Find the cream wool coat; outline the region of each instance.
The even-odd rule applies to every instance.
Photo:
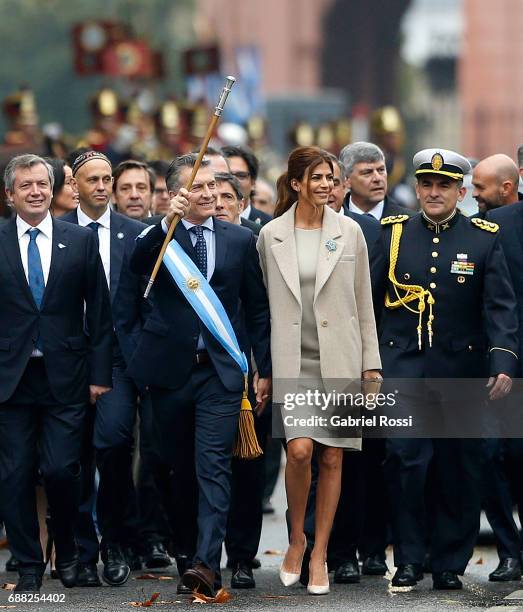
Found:
[[[313,307],[319,338],[321,375],[324,382],[328,379],[354,379],[359,380],[363,371],[381,368],[376,328],[373,310],[368,256],[366,243],[359,225],[347,216],[340,216],[325,205],[321,234]],[[301,296],[294,231],[296,203],[287,212],[262,227],[257,244],[264,280],[268,293],[271,316],[271,348],[273,379],[296,379],[300,376],[301,358]],[[336,243],[336,250],[329,251],[325,245],[330,240]]]

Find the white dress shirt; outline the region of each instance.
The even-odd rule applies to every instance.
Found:
[[[251,205],[249,202],[247,205],[241,213],[240,212],[240,217],[248,220],[251,210]]]
[[[94,220],[87,216],[83,210],[78,206],[77,210],[78,224],[81,226],[85,227],[90,223],[95,222],[99,223],[98,231],[99,247],[99,252],[102,262],[108,286],[110,288],[110,209],[108,207],[102,216],[98,219]]]
[[[44,278],[44,284],[47,285],[51,261],[52,249],[52,237],[53,233],[52,218],[49,212],[42,222],[35,227],[40,230],[36,238],[36,242],[40,255]],[[28,249],[30,238],[27,232],[34,227],[27,223],[19,216],[16,217],[17,232],[22,263],[26,277],[29,283],[28,270]]]
[[[52,252],[52,239],[53,231],[52,218],[49,211],[47,215],[36,227],[40,231],[36,238],[36,242],[40,255],[44,280],[44,284],[47,285],[50,268]],[[28,269],[28,248],[30,240],[28,231],[34,227],[26,223],[20,216],[16,216],[17,233],[22,264],[27,281],[29,282]],[[33,357],[40,357],[43,355],[41,351],[35,348],[30,355]]]
[[[381,221],[383,213],[384,205],[384,199],[382,201],[376,204],[373,208],[368,211],[368,215],[369,214],[376,218],[377,221]],[[361,210],[353,201],[351,197],[349,200],[349,210],[354,213],[359,214],[365,214],[365,211]]]

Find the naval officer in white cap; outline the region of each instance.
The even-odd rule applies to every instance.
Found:
[[[426,149],[416,154],[413,159],[417,195],[422,211],[413,217],[398,215],[381,219],[382,233],[371,256],[371,271],[384,379],[479,379],[477,385],[473,381],[466,403],[472,414],[488,399],[495,400],[509,393],[518,362],[516,301],[496,224],[480,219],[469,219],[456,210],[457,203],[464,198],[463,177],[472,170],[467,159],[455,152],[442,149]],[[387,438],[384,469],[392,507],[392,524],[396,572],[392,586],[412,586],[423,577],[427,530],[424,500],[428,469],[430,462],[434,495],[430,505],[431,565],[434,589],[461,589],[462,584],[458,576],[463,574],[472,553],[479,527],[482,448],[480,439],[466,438],[466,432],[450,430],[445,438],[429,431],[421,438]],[[398,400],[409,411],[411,399],[400,393]],[[441,400],[433,398],[435,411],[442,409]]]

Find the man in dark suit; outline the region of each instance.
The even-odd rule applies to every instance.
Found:
[[[251,199],[251,195],[254,190],[259,170],[259,162],[255,155],[247,149],[239,146],[226,146],[221,149],[222,154],[225,158],[232,174],[238,179],[244,197],[245,207],[241,216],[251,221],[263,226],[273,218],[271,216],[255,208],[252,204]]]
[[[132,511],[136,522],[137,505],[132,476],[132,460],[134,441],[134,427],[142,391],[126,373],[127,365],[135,349],[147,306],[143,298],[143,284],[140,276],[130,270],[129,262],[136,238],[146,226],[138,221],[110,210],[109,205],[113,182],[110,161],[102,154],[91,150],[78,157],[73,164],[73,173],[80,200],[78,209],[64,216],[65,220],[91,229],[97,241],[110,293],[114,327],[113,360],[113,389],[97,402],[94,420],[94,447],[96,451],[96,463],[100,476],[97,504],[97,513],[102,539],[102,559],[104,563],[103,579],[110,585],[122,585],[129,576],[130,564],[123,553],[136,542],[137,534],[126,528],[125,512]],[[81,586],[93,586],[99,584],[96,566],[98,551],[94,557],[92,549],[83,555],[79,580]],[[150,178],[142,167],[133,167],[121,170],[122,186],[135,179],[133,172],[146,182]],[[157,554],[164,557],[165,565],[169,565],[169,558],[161,542],[153,543]],[[133,184],[131,191],[137,191],[137,185]]]
[[[193,566],[183,574],[183,586],[212,596],[220,583],[219,566],[230,501],[230,480],[232,447],[237,431],[243,379],[240,368],[202,323],[171,277],[166,267],[162,266],[155,281],[153,312],[145,323],[129,372],[150,387],[153,409],[153,420],[159,452],[173,471],[177,490],[184,493],[183,505],[178,503],[178,538],[188,554],[193,554]],[[269,349],[270,322],[268,304],[252,232],[236,225],[215,219],[216,180],[205,159],[196,175],[190,194],[183,188],[196,162],[196,155],[188,154],[175,160],[169,171],[167,183],[171,197],[171,210],[161,224],[148,228],[137,241],[130,266],[138,274],[150,274],[170,223],[177,212],[183,217],[176,228],[174,237],[208,280],[225,310],[240,344],[244,333],[240,305],[249,324],[247,331],[259,371],[257,401],[261,404],[269,394],[271,369]],[[194,524],[196,515],[198,520],[197,539],[195,543]],[[197,496],[194,484],[194,471],[197,478]]]
[[[520,580],[522,573],[519,532],[513,518],[513,501],[517,504],[520,516],[523,512],[523,488],[520,481],[521,467],[523,463],[523,441],[517,438],[488,440],[491,460],[488,465],[486,493],[484,502],[486,514],[496,536],[499,560],[499,566],[488,576],[491,581]],[[523,256],[523,202],[519,201],[518,187],[519,179],[518,166],[506,155],[495,155],[481,161],[475,168],[473,176],[474,194],[479,206],[485,210],[487,219],[500,225],[500,240],[506,257],[511,279],[516,295],[519,326],[519,355],[523,355],[523,276],[521,272],[521,264]],[[518,379],[523,376],[523,370],[519,361]]]
[[[0,301],[2,312],[0,319],[0,512],[5,523],[11,551],[19,563],[20,578],[16,591],[39,592],[44,568],[35,500],[35,468],[37,457],[48,496],[56,555],[56,569],[64,585],[70,587],[76,584],[78,566],[73,527],[78,508],[80,479],[80,456],[83,421],[89,402],[94,403],[111,389],[111,369],[112,330],[109,296],[93,232],[52,218],[49,213],[54,178],[52,169],[40,156],[22,155],[12,159],[5,171],[6,195],[18,215],[0,229]]]
[[[255,459],[247,461],[234,457],[232,464],[231,499],[225,544],[228,557],[228,566],[232,569],[231,588],[254,588],[253,563],[257,553],[260,539],[263,517],[262,506],[264,467],[264,455]],[[238,180],[230,173],[214,172],[217,185],[216,196],[216,214],[214,218],[246,227],[257,237],[262,226],[240,217],[244,201]],[[261,443],[266,439],[267,431],[263,430],[263,425],[269,422],[266,418],[262,420],[254,415],[257,436]],[[248,337],[244,341],[248,345]]]
[[[357,142],[345,146],[340,153],[340,160],[345,169],[347,193],[344,204],[349,211],[358,214],[369,214],[379,221],[383,218],[393,215],[405,214],[411,216],[414,212],[394,202],[387,194],[387,172],[384,154],[378,146],[369,142]]]

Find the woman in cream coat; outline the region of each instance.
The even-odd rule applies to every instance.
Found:
[[[372,304],[368,258],[366,244],[359,225],[347,217],[338,215],[326,205],[333,185],[333,167],[328,153],[316,147],[300,147],[291,153],[288,162],[288,171],[278,179],[278,198],[274,219],[262,228],[258,242],[258,249],[271,309],[271,350],[274,381],[296,380],[299,389],[311,388],[311,381],[343,380],[379,380],[380,358]],[[312,594],[329,593],[326,559],[328,540],[340,493],[343,448],[360,449],[360,439],[296,436],[286,429],[287,444],[286,487],[291,527],[289,546],[280,570],[280,577],[284,585],[289,586],[298,582],[307,542],[304,532],[304,520],[311,479],[311,454],[316,450],[319,468],[315,521],[315,542],[310,561],[308,591]]]

